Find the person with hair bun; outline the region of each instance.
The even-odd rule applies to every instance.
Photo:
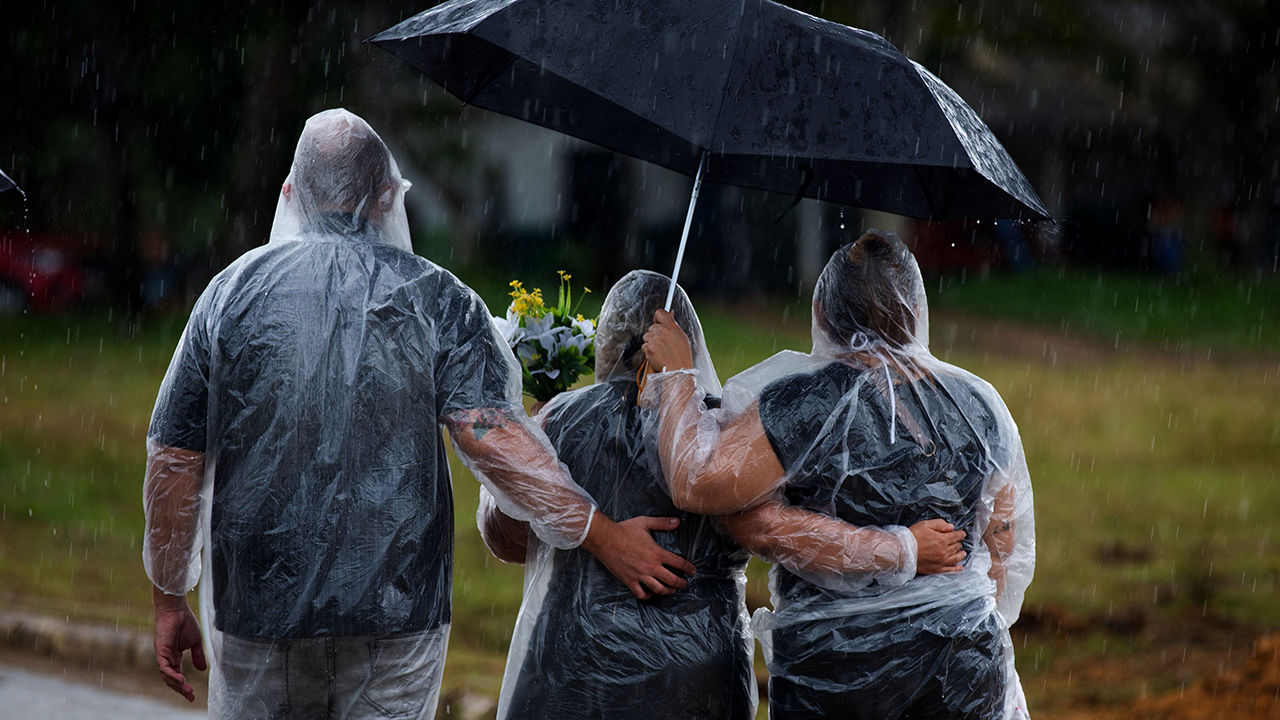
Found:
[[[723,521],[736,541],[772,562],[773,610],[760,610],[752,622],[770,670],[770,716],[775,720],[832,717],[880,719],[918,717],[993,719],[1029,717],[1014,665],[1008,627],[1015,621],[1034,568],[1034,525],[1031,486],[1018,430],[997,392],[981,378],[931,356],[928,346],[928,313],[923,281],[913,255],[895,235],[873,231],[834,252],[814,288],[811,353],[783,352],[727,382],[719,409],[709,409],[688,377],[687,342],[661,311],[646,337],[645,354],[657,373],[650,376],[644,400],[653,410],[649,419],[675,506],[685,510],[733,514]],[[910,563],[912,544],[954,543],[959,566],[928,574]],[[801,510],[888,535],[880,543],[853,544],[830,536],[830,526],[796,519]],[[866,572],[869,548],[886,560],[877,571]],[[921,522],[945,523],[925,533]]]

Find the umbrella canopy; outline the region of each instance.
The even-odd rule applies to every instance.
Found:
[[[1,170],[0,171],[0,192],[2,192],[17,187],[16,183]]]
[[[541,125],[689,175],[701,168],[705,180],[782,192],[935,220],[975,217],[1024,219],[1049,216],[1029,183],[985,124],[954,91],[877,35],[810,16],[767,0],[452,0],[402,22],[369,40],[415,66],[464,102]]]

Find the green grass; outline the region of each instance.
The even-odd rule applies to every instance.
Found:
[[[1167,349],[1216,348],[1237,351],[1280,352],[1280,276],[1195,276],[1167,278],[1042,267],[1023,274],[1003,274],[984,279],[943,278],[928,284],[931,310],[952,310],[1061,328],[1126,346],[1134,341]]]
[[[1021,430],[1036,493],[1038,565],[1027,606],[1059,606],[1082,617],[1102,617],[1134,607],[1167,624],[1202,614],[1261,629],[1280,627],[1280,562],[1274,518],[1280,515],[1280,360],[1270,319],[1278,306],[1274,285],[1239,286],[1187,287],[1122,278],[1053,273],[945,284],[931,316],[934,352],[987,378],[1005,398]],[[182,318],[160,319],[132,329],[105,318],[83,315],[64,318],[0,318],[0,596],[6,605],[86,619],[145,626],[150,620],[149,588],[140,564],[141,488],[145,431],[154,396],[181,328]],[[480,542],[473,520],[478,485],[455,463],[456,535],[455,617],[445,686],[495,693],[521,594],[521,569],[491,559]],[[807,306],[701,304],[705,336],[723,379],[784,348],[809,349]],[[1036,640],[1018,661],[1034,707],[1047,699],[1056,665],[1090,652],[1096,637],[1071,645]],[[753,564],[749,592],[756,603],[766,599],[761,565]],[[1142,641],[1114,639],[1109,652],[1148,652]]]

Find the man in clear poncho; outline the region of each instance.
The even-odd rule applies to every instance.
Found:
[[[728,381],[720,410],[708,410],[688,373],[688,342],[663,313],[645,338],[649,363],[669,371],[651,377],[644,399],[657,407],[655,423],[663,468],[676,506],[695,512],[747,511],[726,520],[729,532],[742,544],[776,562],[771,578],[774,610],[759,612],[754,623],[770,669],[771,718],[1016,718],[1027,716],[1007,628],[1015,621],[1035,564],[1031,486],[1016,426],[994,388],[974,375],[936,359],[928,352],[927,305],[918,266],[906,247],[894,237],[870,233],[833,254],[814,291],[812,354],[784,352]],[[886,527],[903,544],[911,541],[896,527],[938,517],[966,533],[961,571],[918,576],[886,563],[875,573],[858,570],[868,557],[893,553],[835,541],[826,526],[782,519],[800,508],[858,525]],[[789,538],[793,548],[779,553],[780,538]]]
[[[154,586],[156,660],[166,684],[191,700],[195,696],[181,669],[185,651],[204,670],[202,633],[184,598],[198,581],[212,664],[210,711],[214,717],[433,717],[450,625],[453,511],[448,467],[440,429],[446,427],[460,455],[510,515],[527,522],[542,541],[559,548],[586,547],[634,593],[671,593],[685,583],[662,565],[684,562],[655,545],[642,525],[612,523],[573,481],[521,406],[518,367],[478,297],[449,273],[411,252],[403,195],[408,187],[384,143],[363,120],[343,110],[329,110],[308,119],[279,199],[269,243],[242,256],[211,281],[192,313],[161,387],[148,433],[143,563]]]

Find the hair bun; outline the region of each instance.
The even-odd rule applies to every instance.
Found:
[[[894,242],[877,230],[872,229],[863,234],[854,244],[854,252],[859,251],[877,259],[882,259],[893,254]]]

